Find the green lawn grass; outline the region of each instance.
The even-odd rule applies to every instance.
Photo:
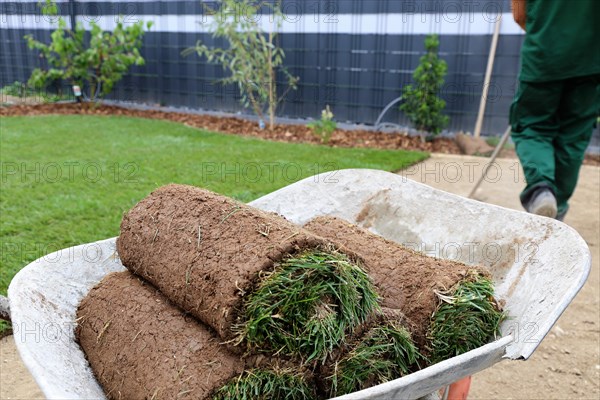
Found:
[[[46,254],[59,249],[118,235],[121,215],[156,187],[173,182],[200,186],[247,202],[298,180],[321,172],[347,168],[368,168],[395,171],[426,158],[427,153],[365,149],[354,149],[272,142],[204,131],[171,122],[121,117],[83,116],[4,117],[0,121],[0,160],[1,164],[0,217],[1,268],[0,273],[0,294],[5,294],[11,279],[24,265]]]

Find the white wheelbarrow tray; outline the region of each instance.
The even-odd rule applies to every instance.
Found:
[[[503,323],[501,337],[487,345],[398,379],[343,397],[345,399],[412,399],[427,395],[463,377],[485,369],[504,359],[526,359],[530,356],[583,285],[589,273],[591,259],[588,247],[576,231],[564,224],[553,220],[470,200],[431,188],[398,175],[374,170],[344,170],[319,175],[303,180],[249,203],[261,209],[277,212],[297,224],[303,224],[315,216],[334,215],[359,224],[387,238],[439,257],[459,259],[467,263],[486,265],[492,271],[497,297],[505,302],[505,308],[511,318]],[[28,265],[15,276],[8,289],[15,341],[22,358],[43,392],[48,398],[101,399],[105,397],[74,337],[76,308],[86,293],[108,273],[123,270],[115,250],[115,238],[54,252]]]

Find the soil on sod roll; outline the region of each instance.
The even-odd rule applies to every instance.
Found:
[[[185,394],[190,398],[208,398],[214,389],[222,386],[231,378],[242,373],[245,367],[239,358],[227,352],[211,332],[191,318],[187,317],[155,289],[128,272],[108,274],[82,301],[77,312],[78,322],[76,336],[108,398],[134,399],[139,398],[177,398]]]
[[[226,398],[218,394],[224,391],[252,390],[258,399],[275,392],[280,394],[281,398],[300,399],[311,399],[315,397],[314,391],[305,379],[306,374],[290,368],[288,362],[264,358],[241,359],[228,351],[220,342],[216,334],[172,304],[157,290],[129,272],[108,274],[81,302],[77,314],[76,337],[85,353],[94,372],[109,399],[217,399]]]
[[[343,330],[352,328],[363,322],[376,306],[376,297],[368,277],[358,266],[359,260],[350,255],[338,253],[331,243],[291,223],[280,216],[264,212],[233,200],[199,188],[181,185],[170,185],[158,189],[137,204],[123,219],[117,249],[122,262],[131,271],[152,283],[170,300],[214,329],[225,342],[236,343],[256,335],[256,347],[273,352],[284,349],[283,354],[293,354],[294,350],[287,347],[299,345],[298,353],[309,359],[322,357],[345,338]],[[309,285],[320,285],[323,292],[299,295],[295,305],[309,304],[304,301],[309,300],[316,305],[305,307],[305,317],[318,325],[313,336],[324,339],[311,349],[313,339],[299,329],[294,321],[301,319],[297,313],[298,308],[286,307],[288,290],[303,290],[307,286],[297,283],[300,278]],[[244,301],[262,287],[270,288],[253,297],[256,308]],[[244,307],[259,323],[250,322],[244,326],[246,315],[241,312]],[[327,328],[337,332],[337,337],[328,336]],[[273,287],[281,292],[279,296],[269,293]],[[315,281],[314,270],[324,277]],[[281,315],[281,310],[288,309],[288,315]],[[324,278],[332,285],[322,285]],[[353,284],[341,285],[351,279]],[[269,309],[276,301],[277,308]],[[275,343],[268,343],[275,336]],[[312,311],[317,317],[311,318]]]
[[[457,262],[430,257],[383,238],[342,219],[331,217],[318,217],[308,222],[303,228],[332,241],[343,250],[355,252],[363,262],[363,266],[371,278],[381,298],[381,306],[401,310],[409,320],[415,324],[414,339],[422,350],[427,347],[427,334],[432,316],[441,302],[436,292],[445,293],[456,285],[474,274],[485,278],[489,275],[483,268],[470,266]]]

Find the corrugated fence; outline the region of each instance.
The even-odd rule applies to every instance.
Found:
[[[519,53],[523,36],[510,14],[509,0],[406,0],[283,0],[285,21],[280,31],[280,43],[286,53],[285,65],[291,73],[300,77],[298,90],[290,92],[279,114],[286,117],[317,117],[326,104],[330,105],[339,121],[372,124],[387,103],[400,96],[402,87],[411,82],[412,73],[424,51],[424,37],[430,33],[440,34],[440,56],[448,62],[448,74],[441,95],[447,102],[447,112],[451,118],[450,130],[472,130],[475,124],[494,24],[499,17],[503,20],[483,130],[486,134],[500,134],[507,125],[508,109],[515,91],[519,64]],[[71,14],[84,25],[93,20],[109,30],[120,16],[127,22],[154,20],[154,26],[145,36],[142,52],[147,65],[134,68],[114,90],[113,99],[210,110],[241,111],[237,88],[214,83],[224,75],[221,67],[209,64],[197,55],[182,58],[181,51],[195,44],[199,39],[209,44],[214,43],[208,30],[208,19],[201,1],[65,1],[58,2],[61,15],[69,22]],[[1,28],[0,51],[1,85],[27,80],[32,69],[41,63],[35,53],[27,48],[23,35],[30,33],[40,40],[49,41],[54,19],[42,15],[36,1],[2,1],[0,5]],[[385,121],[408,124],[395,106],[386,117]],[[270,15],[261,15],[261,24],[269,25]]]

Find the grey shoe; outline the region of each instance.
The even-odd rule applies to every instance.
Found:
[[[528,205],[527,211],[534,214],[551,218],[557,218],[557,204],[556,199],[551,190],[544,188],[535,193]]]

